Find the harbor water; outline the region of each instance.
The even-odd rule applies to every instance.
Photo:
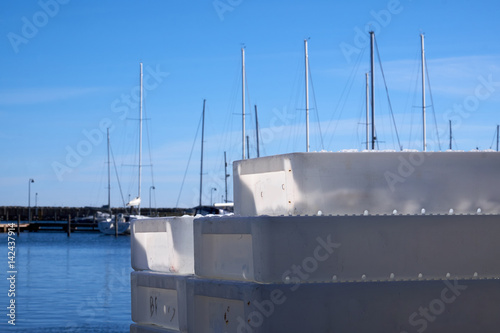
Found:
[[[21,232],[19,237],[14,235],[15,243],[8,243],[8,233],[0,234],[3,272],[0,287],[1,317],[0,332],[128,332],[131,321],[130,288],[130,236],[113,237],[96,232],[75,232],[69,237],[63,232]],[[9,267],[9,252],[15,244],[15,266]],[[13,312],[7,308],[15,299],[15,322],[8,315]],[[15,288],[14,296],[12,292],[13,280]],[[15,274],[10,273],[13,267]],[[14,274],[15,279],[9,279]]]

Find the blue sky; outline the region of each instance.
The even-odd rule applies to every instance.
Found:
[[[139,62],[143,63],[146,86],[143,157],[144,167],[142,187],[143,207],[149,207],[149,194],[154,178],[153,205],[160,207],[193,207],[198,201],[200,134],[196,137],[204,98],[206,101],[204,204],[219,200],[224,193],[224,150],[230,163],[241,158],[241,46],[245,44],[247,85],[247,133],[250,138],[250,155],[256,157],[254,104],[258,106],[262,156],[305,150],[305,135],[303,53],[304,39],[309,38],[311,130],[311,150],[364,149],[365,72],[369,70],[368,29],[374,29],[401,145],[406,149],[421,149],[420,33],[425,33],[426,55],[432,95],[427,94],[429,150],[440,150],[448,147],[448,119],[453,123],[454,149],[466,150],[495,148],[494,135],[500,120],[500,82],[499,3],[494,1],[435,1],[423,0],[345,1],[263,1],[259,0],[181,1],[93,1],[59,0],[23,1],[6,0],[0,3],[0,43],[2,59],[0,67],[0,110],[3,162],[0,166],[0,205],[28,205],[28,179],[36,179],[31,188],[33,205],[36,192],[40,206],[102,206],[107,200],[105,127],[111,126],[111,144],[124,198],[137,195],[137,170],[132,165],[137,163],[138,108],[134,100],[139,82]],[[376,84],[377,119],[376,124],[380,149],[398,149],[398,144],[379,66],[377,61]],[[112,206],[122,206],[117,180],[112,170]],[[181,192],[182,179],[186,171],[186,179]],[[228,197],[232,199],[231,180]]]

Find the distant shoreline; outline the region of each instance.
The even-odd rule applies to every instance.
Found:
[[[80,217],[92,216],[98,212],[108,212],[108,207],[46,207],[33,207],[32,205],[31,210],[32,221],[66,221],[70,215],[72,219]],[[29,210],[27,206],[0,206],[0,221],[16,221],[19,216],[22,221],[29,221]],[[193,214],[193,208],[151,208],[151,216],[181,216],[187,214]],[[111,208],[112,214],[129,212],[128,209],[120,207],[115,208]],[[143,207],[140,214],[149,216],[150,211],[148,207]]]

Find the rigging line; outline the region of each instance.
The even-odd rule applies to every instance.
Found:
[[[261,148],[264,152],[264,142],[262,142],[262,138],[260,126],[258,126],[257,129],[257,133],[256,133],[259,139],[258,146],[257,148],[260,154],[260,150]],[[257,112],[255,116],[256,123],[258,123],[258,117]],[[267,156],[264,154],[260,156]]]
[[[417,51],[415,63],[414,77],[416,77],[414,86],[413,93],[412,105],[410,113],[411,117],[410,118],[410,126],[408,143],[408,147],[411,147],[413,127],[414,121],[414,113],[412,110],[417,103],[416,99],[417,99],[418,84],[420,76],[420,73],[418,64],[420,63],[419,58],[419,51]]]
[[[497,134],[497,130],[495,129],[494,133],[490,147],[490,149],[493,149],[494,144],[495,146]]]
[[[390,99],[386,81],[384,72],[382,67],[382,63],[379,52],[377,40],[375,38],[375,43],[377,54],[378,60],[379,58],[379,63],[385,87],[387,99],[388,99],[389,107],[391,114],[396,134],[399,149],[402,150],[403,148],[401,145],[397,128],[393,111]]]
[[[180,198],[185,181],[190,162],[194,149],[199,131],[201,124],[203,116],[201,114],[197,129],[195,137],[193,141],[192,147],[190,153],[186,167],[183,177],[180,190],[179,189],[179,194],[176,202],[176,206],[174,207],[178,208],[178,203],[179,205]]]
[[[118,144],[119,150],[119,156],[118,154],[119,161],[119,165],[122,166],[127,162],[128,164],[129,160],[130,152],[132,148],[128,141],[128,134],[130,130],[130,124],[127,117],[124,122],[124,129],[121,133]],[[119,177],[123,179],[132,179],[129,177],[125,177],[129,175],[129,170],[126,168],[120,167],[119,173]]]
[[[246,113],[246,116],[250,118],[250,123],[254,123],[254,121],[252,118],[252,105],[249,90],[248,79],[248,75],[246,75],[246,64],[245,67],[245,89],[246,91],[245,100],[248,107],[249,112]],[[250,136],[250,133],[252,133],[252,131],[248,131],[246,136]],[[250,147],[246,147],[249,149],[250,149]],[[255,150],[255,155],[256,153],[256,148]]]
[[[296,69],[294,72],[294,77],[292,81],[291,90],[290,88],[291,93],[288,99],[288,103],[284,106],[284,111],[288,113],[288,108],[296,112],[297,108],[299,104],[299,95],[302,96],[301,89],[301,83],[299,83],[299,76],[301,77],[303,62],[302,58],[297,58],[297,62]],[[285,143],[283,143],[286,139],[278,140],[277,150],[278,152],[282,151],[282,145],[285,151],[289,151],[290,141],[299,134],[295,131],[296,123],[298,118],[296,113],[292,113],[293,117],[286,125],[289,126],[290,135],[288,135]]]
[[[458,147],[457,141],[456,141],[455,137],[452,138],[455,148],[454,150],[460,150]]]
[[[442,150],[440,140],[437,122],[435,109],[434,106],[432,91],[431,87],[430,78],[428,72],[427,58],[426,60],[425,58],[425,67],[427,79],[427,81],[429,88],[429,92],[431,100],[431,106],[433,111],[433,115],[436,133],[436,135],[438,142],[439,151],[441,151]]]
[[[354,77],[358,70],[363,56],[366,49],[367,48],[363,48],[359,54],[357,59],[351,70],[349,77],[346,84],[343,89],[341,95],[335,108],[331,118],[328,124],[325,132],[328,133],[331,124],[334,120],[335,114],[340,110],[339,114],[336,121],[333,129],[331,138],[328,146],[331,146],[333,139],[335,133],[345,105],[347,101],[346,95],[348,95],[354,83]]]
[[[122,189],[121,184],[119,180],[118,170],[117,169],[111,144],[110,145],[110,150],[113,162],[115,173],[117,180],[119,188],[122,201],[124,208],[126,204],[124,199]]]
[[[297,113],[299,102],[299,96],[302,96],[302,82],[300,78],[302,71],[302,58],[300,57],[297,62],[294,78],[292,82],[292,87],[290,96],[288,102],[287,107],[290,107],[293,118],[285,125],[289,126],[290,135],[288,136],[283,149],[287,152],[294,149],[289,147],[295,147],[295,139],[299,136],[299,132],[297,130],[297,123],[298,119],[301,119],[300,114],[301,113]],[[281,152],[281,142],[285,141],[284,139],[279,141],[279,149]]]
[[[100,202],[101,192],[103,180],[105,176],[105,166],[107,163],[106,161],[102,166],[100,173],[99,184],[97,188],[97,197],[95,194],[96,190],[95,187],[95,183],[93,183],[92,189],[90,193],[92,194],[92,199],[90,200],[95,200],[94,202],[90,201],[91,206],[95,206],[95,204]],[[104,187],[107,188],[107,187],[108,186]]]
[[[221,161],[219,157],[223,155],[224,148],[221,144],[216,146],[214,156],[218,156],[217,157],[211,161],[211,165],[210,170],[216,174],[218,174],[217,170],[221,170],[223,166],[223,160]],[[212,122],[212,115],[210,111],[209,105],[206,105],[206,117],[208,118],[209,126],[209,130],[212,129],[213,131]],[[218,142],[222,142],[222,138],[223,134],[222,133],[217,131],[218,130],[214,130],[214,132],[213,141]]]
[[[288,103],[286,107],[290,107],[291,109],[289,112],[288,109],[284,109],[285,112],[290,113],[293,117],[285,125],[289,127],[290,135],[288,135],[286,142],[285,151],[290,151],[289,146],[293,147],[297,145],[298,139],[302,134],[299,130],[299,122],[302,118],[302,114],[298,111],[302,106],[303,101],[302,98],[306,89],[302,90],[303,78],[303,62],[302,51],[297,59],[296,68],[294,74],[294,78],[292,82],[291,93],[289,97]],[[281,151],[281,142],[286,140],[279,140],[279,151]]]
[[[153,164],[151,152],[150,136],[149,125],[149,121],[146,121],[146,130],[148,149],[149,158],[151,169],[150,167],[151,173],[151,178],[152,186],[155,186],[154,180],[153,169]],[[145,120],[148,120],[146,111],[147,112],[145,107],[143,107],[144,112],[146,117]]]
[[[204,163],[207,163],[207,167],[206,169],[208,173],[213,172],[214,174],[218,174],[217,170],[220,170],[223,166],[223,162],[220,158],[216,158],[210,161],[204,159]],[[205,116],[205,133],[207,133],[207,128],[209,130],[213,130],[213,114],[210,109],[210,104],[209,106],[207,102]],[[217,149],[214,156],[222,156],[223,149],[224,149],[222,145],[218,145]],[[213,137],[215,141],[219,142],[220,137],[217,131],[214,131],[215,133]],[[205,152],[207,149],[205,145]],[[208,166],[208,163],[210,163],[210,166]]]
[[[410,109],[410,120],[409,133],[408,138],[407,147],[411,147],[412,138],[413,122],[414,113],[412,112],[413,106],[417,102],[415,101],[416,97],[419,73],[419,61],[418,61],[420,52],[417,51],[414,58],[414,68],[411,77],[416,77],[414,84],[412,100],[410,105],[410,93],[409,93],[406,101],[404,110]],[[410,85],[407,91],[411,92],[411,87],[412,85],[410,81]],[[403,123],[406,124],[406,119],[405,119]],[[406,111],[405,114],[406,116]]]
[[[223,166],[223,162],[220,158],[216,158],[213,162],[213,166],[212,170],[220,170]],[[215,131],[214,141],[219,142],[223,141],[222,140],[223,134],[215,130],[214,133]],[[223,145],[218,145],[215,155],[219,157],[223,155],[222,153],[225,149]],[[206,116],[208,113],[208,117],[211,124],[212,122],[212,114],[210,111],[210,105],[206,105]],[[213,129],[211,125],[210,127],[212,129]],[[217,123],[216,120],[215,123]]]
[[[305,83],[304,86],[304,90],[302,90],[302,80],[301,76],[302,72],[301,66],[297,68],[297,81],[295,99],[292,110],[294,118],[291,122],[290,126],[291,136],[287,139],[286,151],[294,150],[293,146],[294,147],[298,146],[300,137],[300,143],[302,143],[302,131],[303,127],[298,124],[302,124],[302,104],[303,102],[302,97],[305,91]]]
[[[140,136],[138,128],[134,126],[132,130],[133,132],[133,140],[134,144],[130,145],[129,151],[133,157],[127,160],[132,160],[132,164],[122,164],[122,166],[138,166],[139,158],[138,159],[139,151],[138,147],[135,143],[139,142],[139,136]],[[137,178],[137,175],[134,168],[129,168],[128,167],[129,171],[127,179],[129,178],[127,191],[129,195],[134,192],[137,185],[135,182]],[[139,118],[128,118],[127,120],[139,121]]]
[[[252,106],[249,90],[248,79],[247,80],[248,75],[246,75],[246,70],[245,72],[245,99],[246,103],[249,108],[250,111]],[[251,112],[250,112],[245,115],[251,115]],[[246,69],[246,67],[244,68]]]
[[[227,111],[228,116],[225,119],[223,130],[222,143],[221,143],[219,152],[225,148],[226,150],[230,149],[228,153],[232,153],[236,150],[230,145],[238,141],[234,140],[235,131],[233,131],[234,121],[234,117],[232,116],[236,113],[232,111],[234,111],[236,107],[236,101],[239,90],[238,82],[240,81],[241,73],[240,66],[239,62],[235,69],[234,80],[230,89],[228,98]],[[236,123],[241,124],[241,121]],[[240,152],[240,150],[237,151]]]
[[[313,95],[314,104],[315,108],[314,108],[317,120],[321,144],[321,149],[324,150],[324,144],[323,137],[321,129],[321,124],[320,122],[318,110],[316,98],[314,86],[312,76],[312,71],[310,67],[309,60],[308,58],[308,67],[309,71],[308,71],[310,79],[311,84],[311,88]]]
[[[359,105],[357,108],[359,110],[356,134],[356,142],[361,144],[361,150],[364,150],[363,145],[366,144],[365,138],[361,140],[360,133],[360,125],[362,125],[362,130],[365,131],[366,121],[366,82],[362,82],[362,89],[360,90]]]
[[[119,156],[120,160],[120,174],[121,179],[125,179],[129,180],[124,185],[125,188],[133,177],[130,168],[124,168],[123,166],[129,163],[133,163],[134,161],[130,162],[131,156],[135,156],[135,145],[129,144],[131,131],[132,131],[130,123],[128,116],[125,121],[125,127],[120,145],[119,146],[122,152]],[[128,189],[129,194],[130,193],[130,189]]]
[[[341,103],[342,103],[343,97],[345,93],[350,82],[354,75],[354,73],[358,68],[359,63],[362,55],[363,54],[365,49],[362,49],[362,53],[361,51],[352,68],[348,78],[347,83],[344,87],[341,93],[341,96],[338,101],[333,114],[332,115],[332,120],[331,118],[329,122],[333,121],[333,117],[335,113],[339,108]],[[327,127],[326,131],[328,131],[330,126],[330,123],[329,123]]]

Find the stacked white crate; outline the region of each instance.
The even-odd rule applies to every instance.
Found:
[[[187,332],[187,303],[186,280],[194,274],[193,229],[193,223],[194,217],[190,216],[133,220],[131,230],[131,264],[134,271],[131,275],[131,293],[132,319],[136,324],[131,325],[131,332]]]
[[[500,180],[497,176],[500,165],[500,155],[491,152],[469,153],[365,153],[297,153],[237,162],[234,166],[235,216],[194,219],[194,275],[177,276],[164,271],[145,284],[154,289],[176,290],[177,304],[186,321],[177,331],[200,332],[347,332],[376,331],[395,332],[424,330],[440,332],[494,331],[500,322],[494,314],[500,305],[499,260],[500,247],[496,240],[500,230]],[[147,322],[131,326],[131,332],[149,332],[156,327]],[[424,305],[440,313],[426,317],[419,313]],[[149,303],[149,312],[158,305]],[[162,300],[163,315],[168,310]],[[135,276],[154,274],[134,272]],[[161,270],[171,266],[161,263]]]
[[[366,152],[312,153],[294,153],[236,162],[234,166],[234,187],[235,215],[246,216],[273,215],[315,215],[319,212],[326,215],[394,214],[405,214],[420,215],[423,208],[426,214],[449,214],[451,209],[454,214],[476,214],[479,208],[483,214],[500,214],[500,179],[498,175],[500,167],[500,153],[492,151],[456,152],[401,152],[367,151]]]

